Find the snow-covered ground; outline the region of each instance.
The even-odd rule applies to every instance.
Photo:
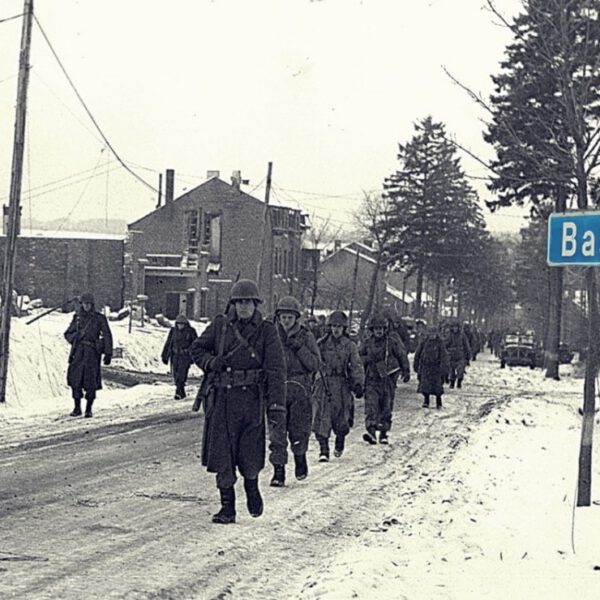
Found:
[[[30,325],[26,324],[33,316],[12,319],[8,378],[5,404],[0,404],[0,425],[38,416],[63,414],[71,409],[70,389],[66,383],[67,361],[70,347],[63,335],[71,321],[73,313],[65,314],[57,312],[45,316]],[[114,346],[122,348],[122,358],[113,358],[112,366],[144,372],[168,373],[170,369],[161,362],[160,355],[169,330],[151,322],[145,322],[143,327],[135,319],[130,334],[128,319],[109,322],[114,341]],[[129,390],[113,389],[105,382],[104,389],[98,392],[98,411],[103,407],[129,407],[149,402],[158,395],[171,394],[171,387],[166,385],[148,386],[137,386]],[[191,323],[200,334],[205,324]],[[200,370],[193,366],[191,374],[200,375]]]
[[[178,549],[211,553],[220,547],[244,557],[243,567],[218,583],[234,598],[258,597],[256,589],[266,590],[262,597],[336,600],[358,598],[434,600],[497,599],[600,599],[600,476],[597,439],[593,466],[593,507],[574,509],[581,418],[577,409],[582,405],[583,381],[574,367],[562,367],[562,381],[544,380],[542,371],[523,368],[502,368],[486,353],[470,366],[464,390],[448,390],[443,411],[420,409],[414,381],[399,387],[390,447],[369,447],[360,440],[360,425],[350,436],[346,455],[328,465],[315,464],[314,440],[311,444],[311,474],[304,484],[291,481],[286,489],[274,492],[265,485],[267,512],[259,521],[241,517],[237,526],[217,530],[208,523],[208,507],[200,516],[205,530],[200,551],[184,536]],[[68,347],[62,336],[72,315],[54,314],[26,327],[24,319],[14,319],[8,403],[0,408],[0,442],[6,447],[16,440],[76,428],[95,427],[154,412],[187,411],[190,404],[172,400],[172,387],[167,384],[100,391],[94,419],[64,419],[71,402],[64,378]],[[159,357],[168,330],[156,326],[136,327],[130,335],[125,323],[111,323],[116,345],[124,348],[124,357],[114,362],[128,368],[167,373]],[[196,476],[171,483],[187,497],[196,485]],[[277,546],[276,558],[265,548],[264,559],[255,552],[260,539]],[[192,572],[180,576],[177,590],[188,589],[186,577],[198,577]],[[270,572],[265,579],[244,576],[255,567],[256,572]],[[165,482],[147,479],[147,487],[163,489]],[[209,485],[212,491],[212,477],[202,474],[201,485]],[[271,596],[275,580],[285,594]],[[181,593],[172,597],[201,598],[205,595]],[[155,572],[168,581],[170,569]],[[282,562],[290,566],[289,572],[277,567]]]
[[[494,395],[482,408],[481,425],[465,424],[465,439],[449,464],[416,464],[398,479],[397,495],[378,524],[347,545],[344,552],[325,562],[321,571],[309,577],[300,595],[301,599],[373,598],[446,599],[600,599],[600,493],[598,460],[600,456],[596,446],[593,473],[593,507],[574,509],[581,420],[576,409],[582,404],[582,380],[567,376],[560,382],[544,380],[541,372],[520,368],[501,370],[488,356],[471,367],[464,392],[450,391],[449,396],[459,401],[473,394],[468,383],[475,378]],[[431,414],[435,429],[444,426],[443,415]],[[404,483],[417,477],[422,483],[417,489]],[[566,366],[565,373],[574,371]]]

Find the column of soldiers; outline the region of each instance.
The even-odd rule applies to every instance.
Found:
[[[262,300],[254,281],[242,279],[233,285],[225,312],[214,319],[199,337],[186,318],[178,316],[165,344],[160,358],[172,368],[176,399],[186,397],[185,384],[192,361],[204,371],[204,377],[193,408],[203,406],[205,415],[201,457],[203,465],[215,475],[222,506],[212,518],[214,523],[228,524],[236,521],[235,483],[239,472],[243,480],[247,509],[251,516],[259,518],[265,507],[258,485],[258,474],[264,467],[267,455],[274,470],[269,484],[275,488],[285,486],[288,441],[294,461],[294,476],[300,482],[308,477],[307,451],[311,431],[319,444],[319,462],[329,462],[332,441],[334,458],[344,454],[346,438],[355,422],[355,398],[364,397],[364,440],[370,445],[389,443],[396,387],[400,379],[405,383],[409,381],[408,332],[402,320],[392,313],[372,316],[360,349],[350,336],[348,318],[343,311],[333,311],[325,323],[308,318],[305,325],[301,321],[302,309],[298,300],[290,296],[280,299],[272,319],[264,318],[258,307]],[[456,320],[441,330],[428,326],[422,321],[413,366],[419,380],[418,391],[424,396],[423,406],[428,407],[432,394],[436,399],[436,408],[442,408],[443,385],[462,387],[466,365],[474,356],[466,333]],[[81,414],[80,402],[85,390],[87,401],[86,416],[91,416],[91,409],[99,383],[100,355],[104,353],[108,365],[112,354],[112,340],[106,319],[93,310],[93,298],[82,296],[82,306],[64,336],[73,345],[68,374],[75,404],[72,415]]]

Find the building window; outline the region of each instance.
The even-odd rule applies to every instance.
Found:
[[[209,252],[211,261],[220,261],[221,255],[221,215],[212,215],[210,219],[210,241]]]
[[[185,237],[189,253],[197,254],[198,252],[200,218],[198,210],[194,209],[195,210],[189,210],[185,212]]]

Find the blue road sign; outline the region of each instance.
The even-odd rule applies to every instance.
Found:
[[[558,213],[550,215],[548,226],[547,251],[547,261],[550,266],[576,265],[581,266],[595,266],[600,265],[600,212],[582,212]]]

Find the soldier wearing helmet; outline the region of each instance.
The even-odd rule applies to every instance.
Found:
[[[229,305],[225,315],[219,315],[192,344],[190,351],[193,361],[204,370],[206,382],[203,386],[205,418],[202,446],[202,463],[209,472],[216,473],[216,480],[221,499],[221,508],[212,518],[214,523],[228,524],[236,521],[235,489],[236,473],[238,469],[243,478],[248,512],[254,517],[261,516],[264,507],[258,484],[258,475],[265,465],[266,431],[265,415],[271,429],[279,433],[271,438],[270,459],[273,464],[285,464],[285,366],[283,350],[275,324],[264,319],[257,307],[261,300],[256,285],[252,280],[240,279],[231,289]]]
[[[315,410],[313,429],[320,446],[319,462],[328,462],[330,457],[329,438],[333,431],[335,437],[334,456],[341,457],[345,447],[345,438],[353,425],[354,417],[354,401],[353,392],[359,399],[363,395],[364,371],[358,353],[357,346],[345,333],[348,322],[347,316],[341,311],[334,311],[328,316],[329,332],[318,341],[323,366],[316,381],[314,394]]]
[[[365,420],[366,432],[363,436],[364,440],[371,444],[377,444],[376,432],[379,431],[379,443],[388,444],[388,433],[391,427],[395,389],[400,375],[405,383],[410,380],[410,369],[406,351],[399,337],[388,332],[387,321],[382,315],[374,315],[368,324],[372,335],[365,342],[360,351],[365,368]]]
[[[471,357],[471,349],[467,337],[463,331],[458,320],[452,320],[449,325],[449,329],[445,338],[445,344],[449,359],[449,371],[448,376],[450,389],[455,387],[461,388],[465,372],[465,367],[469,364]]]
[[[82,415],[81,402],[85,391],[86,404],[85,417],[92,417],[92,408],[96,395],[97,390],[102,389],[101,368],[100,363],[102,354],[104,354],[104,365],[110,365],[112,357],[112,336],[106,317],[95,310],[95,301],[92,293],[83,293],[80,298],[80,307],[64,334],[65,339],[71,344],[71,348],[68,361],[67,382],[71,388],[74,401],[74,408],[70,415],[74,417]]]
[[[176,388],[174,399],[182,399],[186,397],[186,393],[185,386],[192,361],[189,350],[192,343],[197,337],[197,332],[190,324],[185,315],[181,314],[176,317],[174,327],[170,329],[165,343],[162,350],[161,356],[162,362],[166,365],[170,364],[170,369],[173,376]]]
[[[311,428],[312,416],[311,391],[313,376],[320,368],[320,355],[315,338],[308,328],[300,323],[301,307],[299,301],[290,295],[280,299],[276,308],[276,325],[284,349],[287,373],[286,383],[287,434],[295,463],[295,475],[298,480],[307,478],[308,468],[306,456]],[[274,487],[282,487],[285,483],[285,464],[274,464],[274,474],[270,484]]]
[[[423,394],[424,399],[422,407],[429,408],[430,396],[433,395],[436,397],[436,409],[442,409],[443,384],[447,375],[448,369],[448,356],[444,344],[437,327],[432,326],[427,328],[425,334],[416,349],[414,357],[414,369],[417,374],[419,383],[417,392]]]

